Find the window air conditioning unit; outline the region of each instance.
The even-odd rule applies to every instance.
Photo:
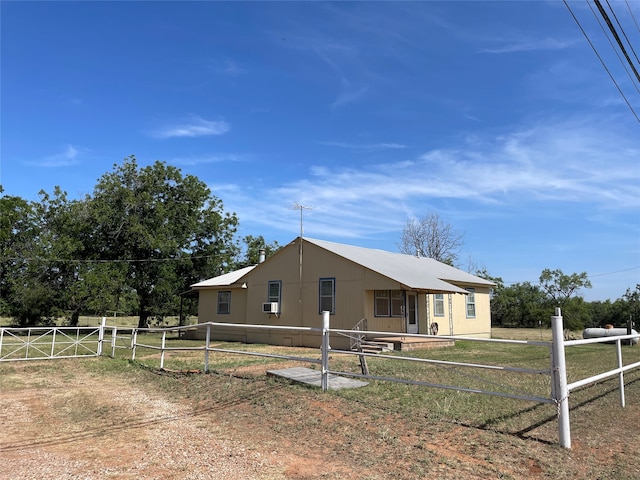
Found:
[[[278,306],[279,306],[278,302],[267,302],[262,304],[262,312],[265,313],[275,314],[278,313]]]

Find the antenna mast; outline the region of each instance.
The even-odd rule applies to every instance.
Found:
[[[299,305],[300,325],[303,326],[304,324],[303,318],[302,299],[302,289],[303,267],[303,232],[304,234],[303,225],[303,210],[311,210],[314,208],[309,206],[305,206],[298,202],[295,202],[293,208],[294,209],[300,209],[300,233],[299,256]]]
[[[300,210],[300,237],[302,237],[304,232],[303,225],[303,211],[306,210],[313,210],[313,207],[309,206],[302,205],[301,203],[297,202],[295,202],[293,208],[293,209]]]

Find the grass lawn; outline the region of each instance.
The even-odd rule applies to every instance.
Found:
[[[139,478],[194,478],[209,464],[210,447],[189,454],[190,469],[176,473],[179,453],[191,448],[198,434],[211,436],[202,445],[212,445],[222,438],[233,438],[242,452],[252,452],[272,467],[236,478],[275,479],[415,479],[429,477],[448,479],[531,478],[640,479],[637,426],[640,421],[640,371],[625,374],[627,409],[620,409],[616,377],[573,392],[570,397],[573,450],[559,448],[555,406],[512,399],[373,380],[364,388],[326,392],[265,377],[265,370],[300,365],[317,368],[313,363],[215,352],[210,353],[210,375],[192,373],[203,368],[203,351],[177,351],[166,354],[166,371],[158,370],[160,355],[156,349],[138,348],[135,362],[130,362],[130,350],[116,349],[116,358],[0,363],[0,403],[6,421],[0,434],[0,453],[18,463],[24,458],[49,459],[52,468],[56,458],[63,458],[65,467],[87,460],[94,470],[102,465],[112,478],[127,478],[134,473]],[[549,377],[439,366],[371,357],[368,363],[372,374],[502,391],[549,395]],[[443,360],[518,366],[535,369],[549,368],[549,355],[544,347],[487,344],[460,340],[452,348],[395,354]],[[567,364],[571,378],[581,378],[615,365],[615,347],[609,344],[567,348]],[[173,420],[165,415],[161,422],[134,421],[150,414],[160,400],[132,401],[143,398],[160,398],[163,406],[179,405],[186,424],[169,436]],[[216,347],[319,358],[319,350],[219,342]],[[79,432],[79,448],[89,437],[100,449],[72,448],[76,439],[68,433],[40,442],[46,424],[55,426],[55,432]],[[332,354],[330,369],[359,372],[358,357]],[[155,435],[170,442],[158,464],[140,463],[154,455]],[[640,346],[624,346],[624,364],[640,361]],[[196,347],[203,343],[169,337],[166,345]],[[148,345],[160,345],[160,335],[146,334],[139,340]],[[508,328],[508,333],[540,340],[540,331],[521,332]],[[182,445],[180,432],[196,424],[198,429]],[[230,455],[227,460],[237,462],[239,457]],[[99,452],[110,451],[108,459]]]

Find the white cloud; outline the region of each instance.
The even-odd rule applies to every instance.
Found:
[[[81,154],[82,150],[70,144],[69,143],[62,152],[47,156],[39,160],[25,163],[36,166],[53,168],[58,167],[64,167],[76,165],[80,162],[77,156]]]
[[[362,144],[357,144],[344,142],[328,141],[319,142],[321,145],[348,149],[359,150],[373,150],[396,149],[404,149],[408,147],[402,144],[394,143],[384,143]]]
[[[192,166],[204,164],[218,163],[235,162],[247,161],[251,158],[246,155],[229,153],[218,153],[214,154],[186,157],[177,157],[172,159],[170,163],[188,166]]]
[[[481,52],[486,53],[492,53],[496,54],[522,52],[530,51],[551,50],[561,50],[571,47],[577,43],[577,40],[560,40],[552,38],[544,38],[542,39],[524,40],[504,41],[504,45],[498,47],[482,49]]]
[[[193,116],[190,121],[180,124],[173,125],[162,128],[154,132],[153,136],[160,138],[187,137],[194,137],[214,135],[221,135],[227,133],[230,129],[230,125],[226,122],[222,120],[214,121],[209,121],[197,116]]]
[[[640,175],[637,165],[640,146],[629,137],[605,125],[617,123],[612,119],[582,118],[565,121],[549,121],[500,136],[491,137],[474,135],[471,142],[427,152],[417,157],[392,163],[347,168],[327,165],[310,166],[310,177],[287,182],[267,181],[269,188],[264,190],[237,191],[235,196],[224,199],[243,220],[270,228],[276,226],[295,235],[297,228],[294,215],[287,211],[293,201],[315,207],[308,217],[313,219],[306,228],[308,236],[329,235],[343,237],[375,235],[379,232],[400,231],[409,211],[421,216],[430,203],[463,202],[466,212],[473,209],[490,213],[519,211],[522,216],[548,208],[558,212],[566,206],[577,205],[594,213],[607,211],[611,216],[640,207],[637,191]],[[290,218],[291,223],[280,221]]]

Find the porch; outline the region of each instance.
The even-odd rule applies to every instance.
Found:
[[[405,336],[401,336],[377,337],[365,338],[362,342],[362,351],[369,353],[379,353],[387,351],[408,351],[424,349],[431,349],[453,347],[456,341],[452,339],[442,339],[435,336],[432,338]]]

